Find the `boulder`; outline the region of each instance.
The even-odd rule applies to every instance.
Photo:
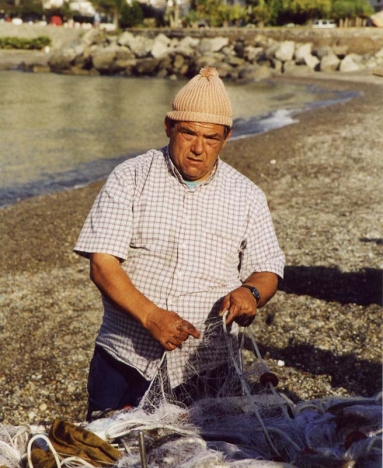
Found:
[[[357,63],[354,61],[352,56],[351,55],[347,55],[341,62],[339,66],[340,73],[341,72],[351,72],[358,71],[364,68],[361,64]]]
[[[370,17],[370,19],[372,23],[375,27],[383,28],[383,11],[380,11]]]
[[[340,62],[340,59],[333,53],[329,53],[331,54],[326,55],[321,59],[319,69],[323,72],[332,72],[337,70],[339,66]]]
[[[347,55],[348,51],[348,46],[346,45],[336,45],[332,47],[332,49],[333,53],[339,57],[337,58],[343,58]]]
[[[283,62],[277,59],[273,59],[271,62],[271,65],[274,71],[274,72],[278,73],[282,73],[283,71]]]
[[[130,47],[130,43],[135,41],[135,36],[130,32],[125,31],[120,37],[119,36],[117,43],[122,46],[125,46]]]
[[[65,70],[70,69],[74,62],[76,55],[75,49],[70,47],[66,48],[54,50],[51,55],[48,61],[48,65],[53,72],[61,72]]]
[[[375,54],[375,58],[380,59],[378,58],[382,58],[383,60],[383,48],[381,49],[377,52]]]
[[[151,55],[155,58],[159,58],[168,53],[170,49],[171,40],[168,37],[161,33],[161,34],[157,35],[154,40],[153,42],[153,46],[151,50]]]
[[[257,59],[263,52],[263,48],[259,47],[248,46],[245,48],[245,52],[244,57],[249,63],[253,63],[257,61]]]
[[[363,60],[363,56],[359,54],[353,53],[349,54],[346,56],[348,57],[354,61],[356,63],[361,64]]]
[[[153,58],[143,58],[145,59],[140,59],[136,61],[136,65],[134,67],[134,72],[136,75],[149,76],[154,76],[158,68],[158,60]]]
[[[320,60],[316,57],[312,55],[307,55],[305,58],[305,65],[309,67],[312,70],[319,68]]]
[[[227,46],[229,42],[229,38],[217,37],[215,38],[203,38],[200,43],[198,48],[201,54],[205,55],[220,51],[223,47]]]
[[[82,36],[81,41],[87,46],[95,45],[99,45],[103,43],[106,39],[107,37],[106,32],[98,28],[93,28],[91,29],[90,29]]]
[[[135,57],[133,53],[129,48],[124,46],[120,46],[115,48],[116,52],[116,60],[127,60],[134,59]]]
[[[298,65],[306,64],[306,57],[312,55],[312,43],[306,43],[296,47],[295,54],[295,61],[297,65]]]
[[[270,67],[264,64],[262,65],[248,65],[239,68],[238,73],[239,78],[243,80],[250,81],[257,81],[268,78],[272,75],[272,71]]]
[[[293,41],[283,41],[279,46],[275,52],[275,58],[282,61],[283,62],[291,61],[293,58],[295,50],[295,42]]]
[[[92,61],[94,68],[102,74],[107,74],[115,72],[120,70],[118,66],[115,62],[116,57],[117,59],[118,46],[113,45],[108,47],[100,47],[95,50],[92,54]]]
[[[136,57],[140,58],[147,57],[151,53],[153,46],[154,40],[144,36],[135,36],[129,32],[124,32],[118,40],[118,44],[128,47],[132,50]]]
[[[283,73],[287,75],[293,75],[291,76],[302,75],[306,75],[313,72],[313,69],[306,65],[298,65],[293,61],[288,61],[283,64]]]
[[[216,68],[221,78],[231,78],[235,75],[237,75],[237,73],[233,67],[230,64],[223,62],[216,64]]]
[[[330,54],[333,53],[331,47],[327,46],[318,46],[312,50],[312,55],[316,56],[320,60],[325,56]]]
[[[272,44],[263,50],[265,51],[259,57],[263,60],[270,60],[274,58],[275,58],[275,54],[278,49],[279,49],[281,43],[275,42]]]

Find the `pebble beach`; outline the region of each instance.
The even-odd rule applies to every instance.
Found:
[[[360,95],[346,102],[312,110],[297,116],[297,123],[250,138],[229,142],[221,157],[251,179],[266,193],[280,244],[286,255],[285,277],[276,296],[259,313],[251,328],[267,367],[279,376],[278,389],[295,402],[331,396],[374,396],[382,390],[382,285],[383,250],[382,214],[383,134],[383,78],[369,73],[299,77],[276,77],[277,81],[292,81],[303,84],[312,83],[326,89],[357,91]],[[0,423],[13,425],[34,424],[49,424],[58,417],[75,423],[85,419],[87,373],[102,312],[99,294],[89,279],[88,263],[74,254],[72,249],[87,214],[103,182],[99,181],[86,187],[28,199],[0,209],[0,237],[2,241],[0,272],[0,335],[1,351],[0,374]],[[257,379],[258,363],[249,347],[245,352],[247,368],[252,370],[252,379]]]

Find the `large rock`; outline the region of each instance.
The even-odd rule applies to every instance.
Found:
[[[269,78],[272,74],[272,71],[270,67],[264,64],[262,65],[248,65],[239,68],[238,74],[240,79],[248,81],[256,81]]]
[[[318,46],[312,50],[312,55],[316,56],[320,60],[325,56],[330,54],[333,53],[331,47],[327,46]]]
[[[380,28],[383,28],[383,11],[380,11],[370,17],[370,19],[373,25]]]
[[[291,61],[293,59],[295,50],[295,42],[293,41],[283,41],[275,52],[275,58],[282,61],[283,62]]]
[[[143,36],[135,36],[129,32],[124,32],[118,40],[118,44],[129,47],[135,55],[136,57],[140,58],[147,57],[151,53],[153,46],[154,40]]]
[[[351,72],[358,71],[364,68],[361,64],[355,62],[352,56],[351,55],[347,55],[341,62],[339,67],[339,71],[342,72]]]
[[[260,57],[263,52],[263,48],[259,47],[247,46],[245,49],[245,54],[244,56],[246,60],[250,63],[253,63],[257,61],[258,57]]]
[[[49,59],[48,64],[50,68],[53,72],[61,72],[70,69],[74,62],[76,56],[76,52],[74,48],[68,47],[69,48],[58,49],[54,50],[51,55]]]
[[[306,57],[312,55],[312,43],[306,43],[300,45],[296,47],[295,54],[295,61],[297,65],[301,65],[306,63]]]
[[[155,58],[159,58],[169,53],[170,49],[171,39],[161,33],[155,37],[151,51],[151,55]]]
[[[92,60],[94,68],[102,74],[110,74],[121,70],[120,66],[116,62],[117,58],[117,54],[119,51],[119,46],[114,45],[107,47],[100,47],[95,50],[92,54]]]
[[[189,36],[184,37],[181,41],[172,42],[172,47],[177,53],[182,55],[187,58],[192,58],[195,54],[196,49],[200,43],[199,39],[192,38]]]
[[[98,28],[91,28],[93,29],[89,29],[82,37],[81,40],[85,45],[89,46],[94,45],[94,44],[99,45],[105,41],[107,37],[106,32]]]
[[[284,62],[283,65],[283,73],[287,75],[295,75],[293,76],[300,75],[306,75],[313,72],[313,69],[309,67],[306,65],[296,65],[295,61],[291,60],[292,61]]]
[[[137,75],[147,76],[151,76],[155,75],[158,68],[158,60],[153,58],[145,58],[143,59],[137,60],[134,69],[134,73]]]
[[[320,67],[320,71],[325,72],[333,72],[337,70],[339,66],[340,62],[340,59],[333,53],[328,53],[330,54],[326,55],[321,59],[319,69]]]
[[[260,58],[263,60],[271,60],[275,58],[275,54],[278,49],[279,49],[280,45],[281,44],[277,42],[273,42],[271,45],[264,49],[264,51],[261,55]]]
[[[223,48],[228,45],[229,41],[229,39],[227,38],[221,37],[218,37],[214,38],[203,38],[200,43],[199,46],[199,50],[203,55],[209,54],[220,51]]]

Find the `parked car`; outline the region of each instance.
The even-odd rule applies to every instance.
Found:
[[[312,24],[312,27],[315,28],[334,28],[336,27],[336,23],[334,20],[328,19],[315,19]]]

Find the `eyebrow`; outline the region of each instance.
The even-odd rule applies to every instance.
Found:
[[[187,133],[193,135],[197,135],[198,132],[195,131],[188,127],[184,126],[178,126],[178,131]],[[215,132],[213,133],[204,133],[201,135],[205,138],[223,138],[224,136],[225,135],[221,135],[219,132]]]

